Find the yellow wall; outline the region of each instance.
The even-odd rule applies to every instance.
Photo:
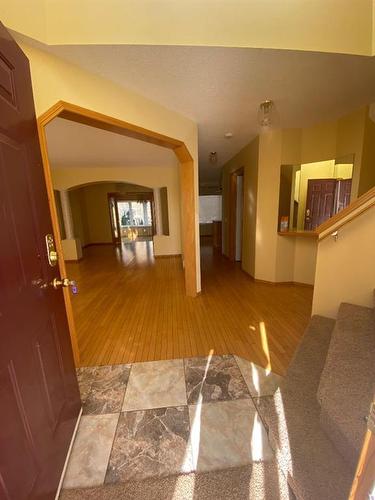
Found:
[[[179,177],[178,167],[132,167],[114,168],[110,167],[98,168],[56,168],[52,169],[52,173],[54,188],[59,190],[66,189],[91,183],[106,182],[113,182],[113,190],[117,191],[119,187],[117,183],[124,182],[153,189],[163,187],[167,187],[169,219],[169,235],[154,235],[154,255],[174,255],[181,254],[180,194]],[[109,220],[105,214],[109,214],[106,202],[106,194],[108,187],[100,185],[90,187],[90,194],[85,197],[85,204],[89,203],[92,208],[93,218],[90,223],[89,219],[85,225],[85,221],[78,222],[84,242],[100,242],[103,237],[107,241],[111,241]]]
[[[56,207],[58,221],[60,232],[61,239],[65,239],[65,229],[63,220],[62,207],[61,202],[60,193],[58,190],[54,190],[54,195]]]
[[[256,235],[255,279],[276,282],[277,266],[278,215],[279,193],[280,171],[282,152],[282,131],[272,129],[261,133],[259,140],[258,183],[257,206]]]
[[[313,314],[319,314],[335,318],[340,302],[348,302],[373,308],[373,293],[375,281],[375,206],[366,212],[339,229],[338,239],[336,242],[329,236],[320,242],[318,248],[315,285],[313,303]]]
[[[108,192],[112,192],[115,191],[115,185],[97,184],[96,184],[83,188],[84,201],[86,209],[87,221],[89,232],[89,238],[91,243],[104,242],[111,242],[112,240],[111,228],[107,196]]]
[[[375,124],[367,115],[366,119],[364,137],[363,153],[361,173],[358,190],[358,195],[362,195],[371,188],[375,186]]]
[[[350,163],[345,163],[339,164],[341,163],[336,163],[334,167],[334,177],[340,179],[348,179],[352,177],[353,165]],[[363,168],[362,168],[362,173],[361,173],[363,176]],[[362,167],[363,167],[363,160],[362,162]]]
[[[61,99],[83,107],[115,117],[182,141],[185,143],[194,160],[195,206],[196,262],[197,276],[197,291],[201,289],[200,272],[199,231],[198,176],[198,146],[197,125],[189,119],[133,92],[96,75],[92,74],[47,53],[21,42],[20,44],[30,61],[34,98],[37,115],[40,115]],[[171,242],[165,240],[160,236],[155,247],[162,252],[167,252]],[[181,253],[180,240],[175,235],[173,245],[175,253]],[[126,180],[147,186],[147,182],[138,182],[132,179]],[[165,186],[162,182],[158,187]],[[179,205],[174,210],[180,210]],[[174,230],[176,234],[177,226]]]
[[[74,237],[79,239],[82,246],[83,247],[91,243],[85,204],[84,194],[83,190],[79,189],[75,189],[69,192],[69,197],[70,203],[73,222],[74,233]]]
[[[162,0],[108,0],[104,2],[88,0],[35,0],[1,0],[0,16],[5,24],[11,28],[50,44],[102,44],[199,45],[242,47],[257,47],[335,52],[371,55],[373,48],[373,33],[372,0],[317,0],[311,1],[281,0],[180,0],[176,1]]]
[[[223,169],[223,177],[222,181],[223,193],[223,213],[222,217],[223,231],[223,251],[225,255],[228,255],[229,248],[228,233],[229,228],[228,224],[229,220],[229,202],[230,174],[237,169],[244,167],[244,197],[243,220],[242,259],[242,269],[252,276],[254,276],[255,266],[255,237],[258,171],[258,152],[259,142],[256,138],[227,163]]]

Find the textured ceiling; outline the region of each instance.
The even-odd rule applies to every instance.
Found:
[[[49,156],[52,168],[61,167],[131,167],[144,166],[148,167],[159,166],[177,166],[177,160],[173,151],[165,148],[96,128],[59,118],[55,118],[46,128],[48,149]]]
[[[330,119],[334,119],[362,105],[375,101],[375,59],[367,57],[279,50],[164,46],[50,46],[45,49],[86,69],[127,87],[195,120],[199,128],[199,155],[201,184],[217,183],[220,176],[220,167],[254,137],[258,133],[257,114],[259,103],[267,98],[275,101],[277,113],[277,127],[302,127]],[[208,161],[209,151],[217,151],[218,161],[214,167]],[[228,140],[223,137],[226,132],[233,132],[233,138]]]

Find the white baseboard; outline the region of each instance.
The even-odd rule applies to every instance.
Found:
[[[78,428],[82,414],[82,406],[80,412],[81,413],[79,413],[75,427],[69,447],[66,458],[61,476],[56,494],[55,499],[56,500],[58,500],[61,491],[64,478],[68,463],[71,453]]]

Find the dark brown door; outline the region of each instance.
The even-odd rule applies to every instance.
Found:
[[[313,230],[323,222],[328,219],[334,214],[335,202],[336,179],[309,179],[308,184],[306,204],[305,219],[304,230]]]
[[[53,233],[39,148],[28,60],[0,23],[0,401],[0,499],[14,500],[54,498],[80,407],[80,401],[62,291],[50,287],[40,288],[58,276],[58,267],[49,267],[44,235]]]

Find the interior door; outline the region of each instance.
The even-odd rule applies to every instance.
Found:
[[[45,236],[52,233],[52,229],[38,139],[28,59],[0,23],[0,291],[0,498],[13,500],[54,498],[81,405],[75,371],[62,290],[53,288],[50,284],[54,278],[58,278],[58,266],[50,267]]]
[[[304,229],[307,230],[313,230],[322,223],[334,215],[335,202],[336,179],[309,179],[307,192]]]

